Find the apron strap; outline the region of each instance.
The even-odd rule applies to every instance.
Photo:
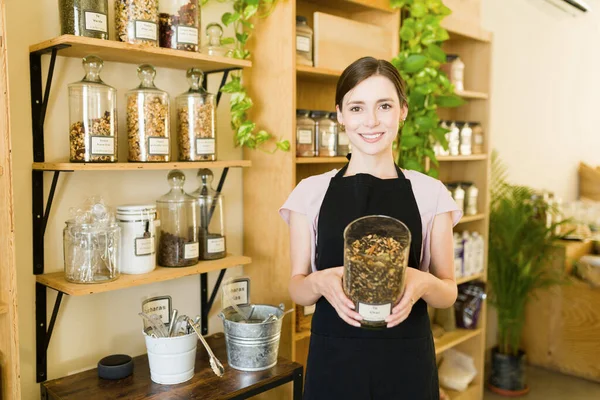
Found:
[[[339,171],[335,176],[336,178],[343,177],[345,174],[347,170],[349,163],[348,163]],[[399,180],[400,179],[406,179],[405,175],[395,162],[394,164],[398,175]],[[351,157],[351,153],[349,153],[346,157],[350,162]]]

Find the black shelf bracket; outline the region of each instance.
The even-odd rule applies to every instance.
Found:
[[[48,328],[46,326],[47,288],[45,285],[36,282],[36,296],[35,300],[36,304],[36,382],[39,383],[47,380],[47,351],[56,321],[64,293],[59,291],[56,298]]]

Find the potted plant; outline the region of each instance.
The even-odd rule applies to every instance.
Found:
[[[560,282],[560,274],[547,267],[552,256],[551,248],[559,238],[557,231],[557,223],[547,224],[547,214],[555,214],[556,210],[548,206],[537,192],[530,187],[511,184],[506,181],[506,170],[494,153],[492,164],[492,185],[491,189],[488,282],[490,287],[489,301],[497,309],[498,335],[498,344],[492,351],[492,373],[488,385],[491,391],[510,396],[522,395],[529,391],[525,378],[525,354],[520,345],[526,305],[536,290],[547,288]]]

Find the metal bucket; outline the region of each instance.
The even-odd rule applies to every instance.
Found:
[[[277,364],[278,353],[284,304],[279,307],[267,305],[239,306],[245,315],[250,315],[250,321],[263,321],[271,314],[276,316],[277,320],[265,323],[244,322],[242,317],[231,307],[224,309],[218,316],[223,320],[228,362],[232,368],[244,371],[259,371],[271,368]]]

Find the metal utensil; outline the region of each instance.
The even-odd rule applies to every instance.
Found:
[[[270,314],[260,323],[266,323],[275,321],[279,319],[281,319],[287,314],[292,312],[293,310],[294,309],[290,309],[286,311],[278,318],[275,314]]]
[[[151,314],[149,315],[145,313],[141,312],[137,314],[147,321],[151,328],[153,333],[158,337],[168,337],[168,333],[167,329],[162,321],[161,317],[155,314]]]
[[[168,336],[171,337],[173,336],[174,329],[175,327],[175,323],[177,319],[178,314],[178,310],[177,309],[173,309],[173,311],[170,317],[170,322],[168,330]]]
[[[209,361],[211,367],[213,371],[217,376],[222,377],[224,373],[224,368],[221,362],[217,359],[212,350],[200,332],[198,327],[191,318],[188,318],[188,323],[197,334],[208,353],[210,358]]]

